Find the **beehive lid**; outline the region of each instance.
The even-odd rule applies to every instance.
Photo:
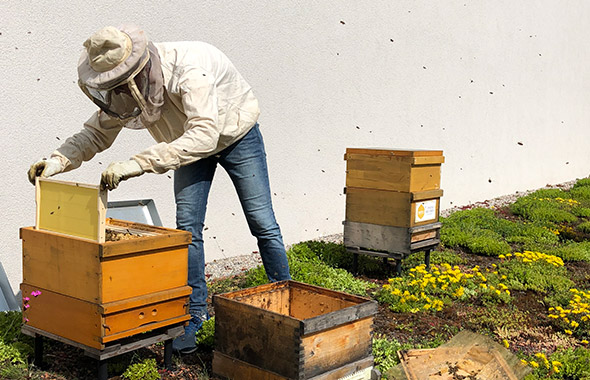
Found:
[[[442,150],[432,150],[410,149],[398,149],[376,148],[347,148],[346,153],[349,154],[379,155],[389,156],[412,157],[442,156],[443,152]]]

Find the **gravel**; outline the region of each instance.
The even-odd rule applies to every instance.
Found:
[[[262,265],[262,261],[258,252],[251,252],[253,253],[243,255],[230,257],[209,262],[206,263],[205,274],[208,280],[224,278],[236,275],[244,272],[252,268]],[[491,199],[473,203],[467,205],[441,210],[440,215],[446,217],[456,211],[479,207],[488,208],[497,208],[505,206],[515,202],[520,197],[530,194],[536,190],[518,191],[513,194],[505,195]],[[317,237],[315,240],[341,244],[343,240],[343,234],[341,233]],[[547,189],[558,188],[564,190],[569,190],[577,180],[554,185],[547,185],[541,189]]]

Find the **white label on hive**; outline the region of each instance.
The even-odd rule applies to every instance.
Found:
[[[438,200],[437,199],[421,202],[416,203],[415,222],[419,222],[436,219],[436,206]]]

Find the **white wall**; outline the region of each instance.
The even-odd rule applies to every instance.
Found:
[[[6,0],[0,3],[0,124],[5,137],[0,140],[2,183],[0,198],[3,224],[0,233],[0,259],[15,293],[21,280],[21,250],[18,228],[34,224],[34,191],[25,174],[30,164],[49,153],[80,127],[94,108],[77,87],[76,65],[83,40],[102,26],[130,21],[142,26],[154,40],[204,40],[224,50],[254,88],[262,106],[261,126],[266,142],[276,212],[287,244],[341,231],[344,212],[345,147],[368,147],[442,149],[446,158],[442,174],[443,208],[587,176],[589,163],[590,79],[589,59],[590,3],[582,0],[476,1],[471,0],[411,1],[232,1],[226,0],[141,2],[101,1],[94,8],[86,2],[26,1]],[[212,190],[207,218],[206,245],[207,261],[256,251],[232,187],[221,169]],[[128,181],[110,195],[110,200],[154,198],[165,226],[175,226],[172,180],[166,175],[148,175]],[[110,150],[60,178],[98,184],[100,172],[113,160],[125,159],[153,142],[145,131],[124,131]]]

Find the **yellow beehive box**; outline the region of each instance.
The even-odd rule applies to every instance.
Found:
[[[20,233],[23,249],[23,276],[22,293],[29,298],[23,317],[27,325],[90,347],[102,349],[106,343],[160,327],[180,323],[189,319],[186,305],[191,288],[187,286],[188,260],[188,246],[192,235],[187,232],[111,219],[106,219],[106,227],[140,234],[142,230],[147,234],[124,240],[100,243],[59,233],[35,229],[31,227],[21,228]],[[37,298],[30,293],[41,291]]]
[[[375,149],[347,148],[345,158],[347,164],[346,187],[350,187],[403,192],[421,192],[440,189],[441,168],[444,158],[441,150],[397,150]]]
[[[23,281],[21,288],[24,299],[23,318],[27,326],[66,340],[97,349],[103,349],[107,343],[153,329],[182,323],[190,318],[187,311],[187,303],[191,288],[187,286],[188,268],[188,245],[192,239],[189,232],[114,219],[105,217],[106,193],[97,186],[43,179],[36,182],[37,222],[35,227],[20,228],[23,257]],[[117,234],[120,240],[106,239],[107,234]]]
[[[411,193],[355,188],[346,188],[346,221],[408,228],[437,222],[439,217],[439,200],[443,193],[442,189]]]

